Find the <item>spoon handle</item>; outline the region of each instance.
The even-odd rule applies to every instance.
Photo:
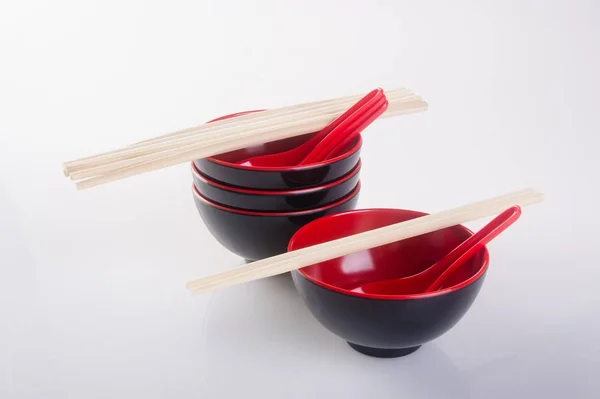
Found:
[[[376,88],[368,93],[332,122],[325,128],[319,133],[320,137],[324,138],[341,124],[345,120],[352,115],[359,109],[369,102],[369,100],[384,91],[380,88]]]
[[[309,153],[304,158],[298,165],[305,165],[314,162],[318,159],[317,157],[322,150],[324,145],[327,146],[332,137],[336,138],[338,132],[346,130],[349,124],[356,119],[357,115],[360,115],[363,109],[369,105],[373,101],[383,96],[383,89],[377,88],[367,94],[329,125],[327,127],[327,133],[321,136],[322,138]]]
[[[352,127],[350,132],[330,150],[323,158],[326,159],[330,159],[334,157],[342,154],[346,146],[359,135],[371,124],[381,116],[387,109],[389,104],[385,96],[380,102],[376,108],[371,113],[360,125],[356,127]]]
[[[453,250],[445,259],[447,267],[444,267],[445,271],[424,291],[427,292],[438,290],[453,272],[457,270],[468,260],[488,243],[496,237],[517,220],[521,214],[521,209],[518,205],[507,209],[500,214],[489,223]]]

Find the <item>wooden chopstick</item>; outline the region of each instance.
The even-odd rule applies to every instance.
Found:
[[[226,138],[233,134],[241,134],[274,127],[283,122],[292,123],[302,121],[309,121],[314,117],[332,113],[341,113],[353,104],[346,101],[345,103],[322,106],[315,108],[305,108],[300,111],[296,110],[289,114],[285,113],[267,117],[263,117],[242,121],[232,122],[227,120],[214,122],[206,125],[202,131],[154,141],[143,144],[127,147],[100,155],[94,158],[72,164],[65,165],[65,172],[69,177],[73,173],[114,162],[118,162],[139,156],[173,148],[178,148],[201,141],[206,141],[212,138]],[[402,90],[389,95],[400,98],[413,95]],[[85,178],[80,175],[76,179]],[[217,122],[219,126],[213,127]]]
[[[471,221],[496,214],[511,206],[518,205],[522,207],[543,201],[543,194],[532,189],[525,189],[463,206],[384,227],[293,251],[251,263],[240,267],[187,283],[186,287],[194,294],[204,293],[284,273],[314,264],[371,248],[380,246]]]
[[[277,129],[278,123],[275,118],[270,125],[260,125],[256,128],[253,123],[248,124],[243,131],[239,128],[232,131],[219,131],[215,133],[205,134],[198,137],[187,137],[162,143],[153,143],[143,148],[135,147],[91,161],[86,164],[72,165],[69,177],[73,180],[78,180],[99,175],[134,164],[142,157],[146,160],[158,159],[172,150],[176,153],[192,149],[199,144],[206,146],[224,140],[228,140],[232,137],[242,139],[248,135],[255,135],[262,131]],[[391,102],[407,102],[420,100],[420,97],[412,95],[406,98],[402,95],[392,95]],[[317,117],[321,118],[329,117],[334,118],[346,109],[339,106]],[[308,123],[315,120],[315,117],[300,118],[286,123]]]
[[[277,129],[259,133],[252,131],[243,133],[238,136],[221,138],[217,139],[208,146],[194,145],[192,149],[185,151],[176,150],[166,156],[135,164],[131,166],[114,170],[105,174],[77,182],[76,187],[80,190],[100,185],[182,163],[205,157],[267,142],[290,137],[321,129],[335,119],[336,115],[322,116],[316,119],[278,126]],[[400,104],[395,107],[390,105],[387,110],[380,118],[402,115],[427,110],[428,104],[422,100]]]
[[[345,96],[324,100],[302,103],[290,106],[283,107],[241,115],[231,118],[215,121],[210,123],[211,127],[229,123],[234,120],[238,122],[256,121],[256,120],[269,118],[274,115],[280,114],[292,110],[304,110],[312,108],[315,106],[325,106],[334,104],[349,103],[353,103],[363,97],[362,93],[361,95],[357,95]],[[196,134],[199,128],[200,129],[206,126],[201,125],[175,132],[169,133],[139,142],[133,146],[150,142],[156,142],[163,138],[180,136],[191,134]],[[415,95],[408,88],[398,88],[385,91],[389,95]]]
[[[188,150],[194,150],[200,146],[208,148],[212,145],[219,144],[231,139],[234,136],[236,140],[243,140],[247,137],[256,135],[256,130],[248,130],[244,132],[236,134],[235,133],[225,134],[200,140],[187,141],[185,144],[169,143],[163,147],[159,146],[156,148],[144,149],[135,154],[123,159],[119,158],[112,162],[107,162],[85,169],[72,171],[69,177],[72,180],[79,180],[102,175],[119,170],[147,162],[151,162],[155,161],[179,154]],[[400,108],[413,108],[414,105],[423,103],[419,96],[411,96],[407,98],[401,98],[389,100],[391,103],[391,112]],[[338,116],[338,112],[323,115],[323,118],[327,117],[333,120]],[[308,123],[312,120],[306,120],[302,123]],[[386,117],[393,116],[390,112]]]
[[[450,210],[442,213],[451,212],[456,213],[468,207],[470,211],[477,210],[481,210],[482,206],[488,207],[500,201],[513,204],[506,207],[513,206],[519,204],[519,200],[526,196],[526,203],[520,202],[521,206],[526,205],[528,202],[541,200],[541,194],[531,189],[526,189],[490,199]],[[345,238],[313,246],[310,246],[311,250],[316,250],[320,247],[335,245],[337,241],[342,241],[351,244],[351,242],[359,243],[368,236],[373,235],[377,232],[382,234],[387,230],[409,225],[416,222],[403,222],[393,225],[387,226],[383,228],[369,231],[370,234],[362,233],[346,237]],[[197,289],[198,285],[200,281],[204,284],[221,280],[229,277],[246,273],[242,268],[238,268],[217,274],[194,282],[188,283],[193,289]],[[292,258],[303,256],[307,249],[305,249],[295,251],[269,258],[273,260],[276,258],[286,258],[286,260],[292,260]],[[254,272],[261,266],[257,266],[257,262],[253,262],[251,266],[250,265],[244,266],[250,272]],[[392,240],[383,244],[373,245],[375,247],[399,240]],[[416,234],[403,237],[401,239],[409,238],[420,234]],[[421,218],[416,218],[418,219],[420,224],[425,220]],[[427,218],[434,216],[438,218],[440,214],[435,215],[429,215]],[[466,220],[461,222],[454,224],[466,223]],[[324,260],[334,259],[336,256]],[[348,253],[356,252],[354,249]],[[441,228],[449,227],[451,226],[442,226]],[[284,273],[292,270],[287,270],[282,273]],[[439,230],[440,228],[435,228],[435,230]]]
[[[351,106],[360,96],[358,95],[307,103],[248,114],[228,119],[221,120],[161,136],[131,145],[127,147],[67,162],[62,167],[67,176],[76,171],[83,170],[114,159],[121,159],[124,154],[134,153],[142,149],[155,148],[159,144],[171,143],[181,145],[184,139],[201,139],[208,133],[222,135],[226,133],[246,130],[252,127],[257,128],[267,124],[279,123],[283,120],[299,120],[324,113],[344,110]],[[413,94],[407,89],[401,88],[388,91],[390,96],[398,95],[409,96]]]

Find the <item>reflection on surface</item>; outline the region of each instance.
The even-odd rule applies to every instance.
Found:
[[[374,263],[371,251],[359,251],[343,257],[340,262],[339,267],[341,272],[346,278],[337,284],[348,290],[357,285],[362,285],[364,282],[364,276],[367,276],[375,270],[375,263]]]
[[[322,328],[305,307],[294,289],[290,276],[285,274],[219,291],[212,299],[204,321],[204,345],[195,358],[202,363],[203,392],[208,397],[232,397],[239,393],[240,385],[249,392],[261,392],[262,397],[281,397],[302,398],[315,397],[315,388],[325,397],[331,395],[349,398],[370,398],[375,390],[378,399],[395,398],[469,398],[468,390],[459,371],[451,359],[433,341],[411,355],[396,359],[378,359],[362,355],[354,351],[342,340]],[[278,375],[279,381],[270,380],[272,375]],[[256,372],[250,370],[261,370],[259,379]]]
[[[471,392],[474,397],[484,397],[488,399],[521,398],[578,398],[587,399],[598,398],[598,391],[594,386],[597,381],[600,369],[600,363],[592,359],[590,355],[595,350],[590,347],[582,351],[587,345],[581,343],[566,347],[555,347],[556,341],[547,341],[542,340],[538,343],[533,343],[529,353],[524,355],[517,353],[509,353],[486,359],[471,368],[464,373],[469,382]]]

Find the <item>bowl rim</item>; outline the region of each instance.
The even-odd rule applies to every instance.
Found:
[[[457,291],[470,285],[479,279],[486,273],[489,263],[489,252],[486,245],[481,249],[483,252],[483,264],[479,270],[472,276],[468,279],[460,283],[444,289],[428,293],[391,295],[363,293],[351,291],[313,278],[306,273],[305,268],[293,270],[299,273],[302,277],[315,284],[325,289],[346,295],[368,299],[381,300],[412,300],[429,298],[448,294]],[[296,231],[288,243],[288,252],[292,251],[292,247],[295,240],[303,231],[309,229],[306,227],[316,222],[324,223],[331,219],[345,215],[352,214],[360,214],[377,213],[382,211],[405,212],[409,212],[423,216],[428,215],[428,213],[409,209],[397,208],[363,208],[344,211],[322,217],[306,224]],[[471,235],[475,234],[470,229],[461,224],[452,227],[460,227]]]
[[[344,183],[358,175],[362,167],[361,159],[359,159],[354,167],[345,175],[333,181],[318,186],[298,189],[282,190],[262,190],[258,189],[242,188],[221,183],[201,174],[198,170],[194,162],[191,162],[191,166],[192,172],[196,179],[200,180],[204,183],[221,190],[241,194],[264,196],[295,195],[299,195],[310,194],[331,188]]]
[[[327,210],[343,204],[354,198],[360,192],[361,186],[361,181],[359,180],[353,189],[347,194],[340,199],[332,203],[316,208],[311,208],[306,210],[282,212],[256,211],[234,208],[219,204],[206,198],[200,194],[195,185],[192,182],[192,190],[194,195],[200,200],[210,206],[227,212],[251,216],[272,217],[309,215],[315,213]]]
[[[323,166],[330,165],[347,158],[353,155],[361,148],[363,143],[362,136],[360,134],[355,140],[355,145],[348,151],[336,157],[307,165],[287,167],[276,167],[256,166],[242,165],[217,159],[215,156],[211,156],[204,158],[208,161],[225,167],[243,170],[263,172],[278,172],[301,171],[309,170]],[[257,112],[266,111],[266,109],[259,109],[255,110],[243,111],[225,115],[212,119],[205,123],[209,123],[247,114]],[[304,134],[311,134],[309,132]]]

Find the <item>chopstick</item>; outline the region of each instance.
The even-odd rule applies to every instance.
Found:
[[[273,115],[278,115],[284,112],[289,113],[289,111],[315,109],[315,106],[321,106],[337,104],[352,104],[359,100],[364,95],[353,95],[304,103],[262,111],[254,112],[225,119],[216,121],[210,123],[211,127],[221,124],[226,124],[231,121],[241,122],[252,121],[269,118]],[[155,142],[166,137],[180,137],[189,133],[196,134],[198,129],[209,128],[207,124],[185,129],[181,131],[169,133],[136,143],[135,145],[144,144],[150,142]],[[414,96],[413,92],[406,88],[398,88],[386,91],[388,96],[403,96],[407,97]]]
[[[194,294],[204,293],[284,273],[367,249],[380,246],[482,218],[494,215],[512,206],[518,205],[522,207],[543,201],[543,194],[531,188],[510,193],[437,213],[424,216],[335,240],[289,252],[258,261],[223,272],[187,283],[186,287]]]
[[[360,95],[343,97],[306,103],[243,115],[225,119],[167,134],[133,144],[124,148],[102,153],[68,162],[63,165],[64,172],[68,176],[74,172],[92,167],[99,163],[104,163],[110,160],[121,159],[126,155],[137,153],[143,149],[156,148],[156,144],[182,144],[183,139],[200,139],[211,133],[216,133],[221,136],[226,133],[235,133],[239,131],[245,131],[251,128],[259,128],[269,124],[279,123],[283,120],[289,121],[297,121],[330,112],[342,112],[351,106],[356,100],[361,99]],[[402,88],[386,91],[386,96],[401,98],[415,96],[410,90]]]
[[[262,143],[309,133],[320,130],[337,117],[362,96],[355,95],[306,103],[243,115],[214,122],[193,128],[185,129],[133,144],[123,148],[67,162],[62,166],[66,176],[76,182],[77,189],[83,189],[181,163]],[[387,111],[382,117],[389,117],[427,110],[427,103],[406,88],[400,88],[385,92],[390,105]]]
[[[340,114],[326,115],[310,120],[278,126],[274,129],[263,131],[252,131],[238,134],[233,137],[228,136],[214,139],[204,145],[200,144],[189,146],[190,150],[175,149],[160,157],[150,156],[151,159],[140,162],[126,162],[133,165],[117,169],[107,168],[111,171],[101,175],[77,182],[76,187],[80,190],[111,182],[144,173],[205,157],[280,139],[292,137],[321,129]],[[403,115],[426,110],[429,104],[421,100],[416,100],[405,103],[390,105],[387,110],[380,118]]]
[[[223,133],[216,137],[194,138],[165,143],[158,143],[147,148],[137,149],[133,148],[130,156],[126,154],[111,161],[81,170],[71,172],[69,179],[74,180],[79,180],[91,177],[98,176],[133,166],[148,162],[157,161],[173,155],[181,154],[187,150],[194,151],[200,145],[208,151],[195,157],[200,158],[218,153],[228,151],[219,149],[211,149],[210,145],[217,145],[224,142],[230,142],[234,137],[236,142],[250,137],[254,138],[254,143],[245,142],[244,147],[271,140],[263,137],[259,130],[253,130],[248,126],[249,130],[238,133]],[[381,117],[391,117],[401,109],[412,109],[426,105],[418,96],[404,97],[387,99],[392,102],[390,113]],[[283,128],[289,126],[300,129],[306,134],[305,124],[315,122],[314,118],[279,126]],[[338,116],[338,109],[335,112],[320,116],[320,120],[327,118],[333,120]]]

